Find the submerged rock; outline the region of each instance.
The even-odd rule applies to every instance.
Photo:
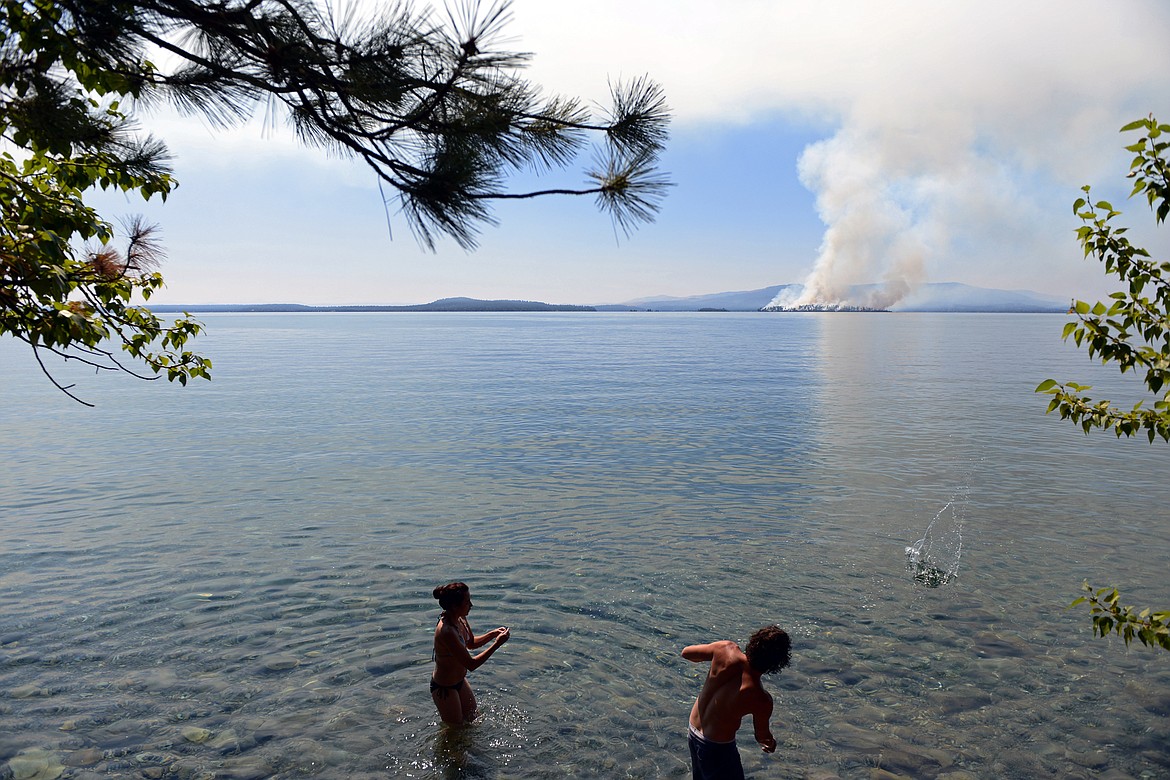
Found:
[[[49,696],[49,692],[45,689],[33,684],[29,684],[15,687],[9,691],[9,697],[16,699],[23,699]]]
[[[204,728],[192,726],[186,726],[181,731],[181,736],[187,741],[196,744],[201,744],[205,743],[213,736],[213,732]]]
[[[13,780],[55,780],[63,773],[65,768],[57,754],[40,749],[34,749],[22,753],[11,758],[8,763],[8,769],[12,774]]]
[[[248,748],[255,746],[256,740],[240,736],[233,730],[229,729],[217,735],[206,743],[208,747],[226,755],[226,754],[239,753]]]
[[[86,748],[73,751],[66,755],[63,761],[65,765],[73,767],[80,767],[96,765],[103,759],[103,751],[96,748]]]
[[[299,666],[299,660],[291,656],[284,655],[282,656],[273,656],[264,660],[263,665],[264,670],[270,672],[281,672],[291,670]]]
[[[272,776],[272,769],[263,759],[256,757],[244,757],[236,759],[229,759],[224,762],[221,770],[217,773],[217,777],[227,778],[231,780],[261,780]]]

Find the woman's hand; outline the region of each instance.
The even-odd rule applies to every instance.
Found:
[[[501,645],[507,641],[510,637],[510,629],[507,627],[500,627],[495,629],[496,637],[496,643]]]

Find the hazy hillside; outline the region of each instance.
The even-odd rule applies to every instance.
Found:
[[[1065,312],[1070,302],[1028,291],[1016,290],[1012,291],[982,288],[956,283],[934,283],[923,285],[893,308],[894,311],[940,312]],[[780,291],[790,288],[797,293],[801,285],[778,285],[754,290],[717,293],[683,297],[656,297],[635,299],[621,304],[595,305],[596,310],[696,311],[702,308],[735,311],[757,311],[770,303]],[[860,286],[857,291],[863,292],[868,286]]]
[[[1067,312],[1071,301],[1024,290],[1010,291],[982,288],[956,283],[938,283],[924,285],[897,305],[894,310],[898,311],[1037,312]]]

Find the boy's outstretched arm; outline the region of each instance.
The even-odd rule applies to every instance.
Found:
[[[754,735],[756,741],[761,745],[764,752],[771,753],[775,751],[777,743],[770,730],[770,719],[773,708],[773,703],[770,696],[752,711]]]
[[[690,646],[682,648],[682,657],[689,661],[699,662],[712,660],[722,650],[735,647],[736,643],[729,640],[723,640],[716,642],[709,642],[706,644],[690,644]]]
[[[714,653],[713,647],[714,643],[686,646],[681,652],[682,657],[687,660],[693,662],[699,662],[708,661],[713,657]]]
[[[705,644],[688,646],[683,649],[681,653],[682,657],[689,661],[696,662],[711,661],[719,651],[725,647],[730,646],[735,646],[735,643],[728,640],[722,640]]]

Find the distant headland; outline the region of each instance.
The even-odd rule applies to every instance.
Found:
[[[193,313],[218,312],[259,313],[312,312],[320,313],[371,312],[546,312],[597,311],[595,307],[578,305],[560,304],[515,300],[482,300],[464,297],[440,299],[429,303],[414,305],[354,305],[316,306],[283,303],[267,304],[213,304],[184,306],[174,305],[158,305],[148,307],[153,311],[162,313],[183,311]]]

